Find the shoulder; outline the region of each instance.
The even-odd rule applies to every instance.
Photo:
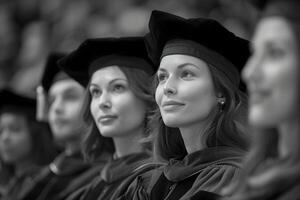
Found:
[[[135,172],[135,173],[124,181],[122,183],[118,188],[118,193],[115,194],[113,199],[144,199],[147,195],[147,187],[148,189],[155,178],[155,174],[158,177],[162,174],[163,170],[162,166],[164,165],[161,163],[157,163],[151,162],[140,166]]]
[[[193,185],[194,190],[202,190],[219,194],[222,189],[232,183],[236,181],[240,175],[241,171],[241,169],[237,166],[226,164],[222,163],[224,164],[215,164],[207,167],[200,171]]]

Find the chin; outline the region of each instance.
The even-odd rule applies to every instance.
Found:
[[[56,131],[54,135],[54,136],[57,141],[61,141],[62,142],[67,141],[76,137],[77,137],[77,133],[76,135],[74,134],[77,132],[68,130],[63,131],[65,130],[59,130],[61,131]]]
[[[181,126],[179,125],[183,122],[178,119],[173,119],[163,118],[163,121],[166,126],[176,128]]]
[[[100,132],[103,137],[107,137],[110,138],[115,137],[121,134],[117,133],[119,132],[114,130],[109,129],[111,130],[105,129],[100,129]]]
[[[249,122],[252,126],[257,127],[266,128],[271,127],[275,127],[276,125],[276,123],[272,120],[272,116],[267,116],[261,113],[250,113],[249,116]]]

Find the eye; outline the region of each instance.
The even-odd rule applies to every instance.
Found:
[[[101,93],[100,89],[99,89],[95,87],[90,87],[89,91],[91,96],[93,97],[91,98],[96,98],[100,96],[101,94]]]
[[[188,79],[193,77],[194,75],[194,73],[188,70],[184,70],[183,72],[182,70],[181,77],[181,78]]]
[[[65,100],[74,101],[80,98],[80,96],[78,94],[74,93],[68,93],[64,95]]]
[[[157,78],[158,76],[158,81],[161,82],[165,81],[167,78],[167,74],[165,73],[158,73]]]
[[[125,86],[121,84],[115,84],[113,87],[113,91],[119,93],[124,91],[125,90]]]
[[[267,52],[269,56],[273,59],[278,59],[282,58],[285,54],[285,51],[281,49],[273,47],[271,48],[269,48],[268,52]]]
[[[14,125],[10,127],[10,129],[13,133],[17,133],[21,131],[21,127],[18,125]]]

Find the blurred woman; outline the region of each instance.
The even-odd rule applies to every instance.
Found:
[[[148,128],[147,120],[151,110],[153,110],[155,103],[150,91],[151,77],[155,69],[148,59],[143,39],[142,37],[130,37],[126,38],[111,38],[89,39],[83,42],[78,49],[73,52],[59,62],[65,72],[75,79],[84,86],[86,86],[88,91],[86,98],[85,111],[84,119],[91,123],[93,129],[86,141],[86,152],[87,156],[92,157],[97,152],[93,150],[99,146],[97,142],[100,135],[112,139],[114,143],[115,152],[111,161],[107,163],[99,176],[95,178],[93,182],[79,194],[69,199],[116,199],[126,188],[127,179],[133,179],[132,175],[144,170],[151,168],[149,149],[146,144],[140,143],[144,138],[148,137],[151,132]]]
[[[249,114],[249,122],[255,131],[255,135],[251,150],[245,164],[245,173],[240,180],[232,190],[234,194],[228,199],[239,199],[279,200],[300,199],[300,155],[300,151],[299,147],[300,135],[299,128],[300,124],[298,106],[299,108],[299,70],[300,65],[299,61],[300,33],[300,17],[299,13],[300,5],[300,1],[289,0],[285,1],[281,0],[270,0],[260,4],[254,4],[264,9],[261,18],[257,25],[253,39],[252,49],[253,53],[246,65],[243,71],[243,77],[247,85],[250,97]]]
[[[238,69],[243,66],[248,56],[248,42],[236,36],[224,28],[216,21],[209,19],[185,19],[171,14],[153,10],[149,24],[150,32],[146,38],[149,56],[155,64],[159,65],[155,97],[159,110],[152,122],[158,129],[155,139],[154,148],[156,158],[167,163],[161,170],[154,171],[149,182],[147,176],[141,176],[134,188],[129,187],[127,198],[132,197],[139,199],[187,199],[197,194],[203,199],[216,198],[224,186],[232,182],[238,176],[241,159],[247,148],[247,137],[244,130],[243,119],[245,112],[245,96],[239,89],[239,74]]]
[[[51,162],[56,154],[52,136],[48,126],[46,123],[36,121],[35,114],[36,100],[15,93],[9,90],[4,89],[0,91],[0,149],[1,171],[3,173],[9,173],[11,177],[3,177],[9,174],[2,174],[1,181],[6,180],[1,199],[17,200],[22,198],[35,183],[38,174],[42,167]]]
[[[98,168],[104,164],[111,155],[110,146],[111,141],[102,138],[100,145],[103,150],[99,156],[97,161],[94,167],[90,164],[84,161],[81,151],[81,143],[82,139],[87,132],[87,127],[80,117],[84,98],[84,88],[74,80],[59,69],[56,62],[66,54],[54,52],[49,55],[47,60],[44,73],[42,77],[41,85],[38,89],[38,98],[39,102],[38,119],[48,121],[56,142],[60,145],[62,151],[48,167],[44,169],[37,184],[26,197],[27,200],[38,199],[46,200],[51,199],[64,199],[72,193],[89,182],[98,172]]]

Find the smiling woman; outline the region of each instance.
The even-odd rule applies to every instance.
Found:
[[[300,130],[299,100],[300,66],[299,62],[300,48],[300,17],[299,13],[300,7],[300,2],[297,0],[268,0],[260,2],[252,0],[251,2],[256,6],[261,8],[262,16],[257,25],[253,39],[252,55],[248,61],[243,71],[243,77],[249,90],[250,101],[249,106],[249,122],[255,131],[253,142],[250,152],[244,164],[245,168],[244,174],[237,183],[233,185],[231,189],[226,190],[227,194],[234,193],[227,199],[234,200],[296,200],[300,199],[299,189],[300,169]]]
[[[245,96],[239,89],[239,71],[246,61],[249,54],[247,41],[234,35],[214,20],[201,18],[193,19],[186,19],[167,13],[159,11],[152,11],[149,24],[150,33],[146,35],[146,42],[148,54],[154,63],[158,65],[155,99],[159,109],[152,121],[155,130],[154,152],[157,159],[167,164],[159,170],[154,170],[152,175],[144,174],[137,178],[129,187],[127,195],[128,199],[162,199],[169,200],[197,198],[202,199],[214,199],[218,197],[222,188],[233,181],[238,177],[240,164],[247,147],[247,137],[241,117],[245,111]]]

